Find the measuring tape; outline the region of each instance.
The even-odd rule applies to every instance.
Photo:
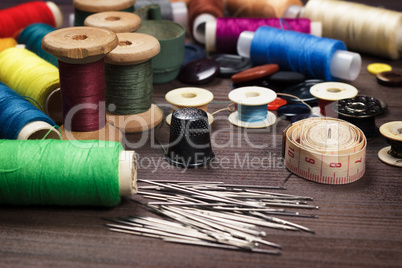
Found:
[[[331,118],[308,118],[294,123],[287,128],[284,133],[283,149],[285,165],[291,172],[303,178],[313,181],[326,184],[346,184],[356,181],[362,177],[365,171],[366,149],[367,141],[365,136],[359,128],[343,120]]]

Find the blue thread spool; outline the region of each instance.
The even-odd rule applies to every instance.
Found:
[[[299,72],[311,78],[325,79],[331,81],[341,79],[352,81],[356,79],[360,72],[361,64],[361,58],[359,54],[347,51],[344,43],[338,40],[318,37],[311,35],[290,31],[286,31],[266,26],[262,26],[255,32],[246,31],[241,34],[238,40],[237,47],[238,54],[244,57],[250,58],[254,65],[259,65],[271,63],[279,64],[280,70],[294,71]]]
[[[277,95],[273,90],[263,87],[252,86],[248,87],[242,87],[231,91],[228,96],[230,100],[237,103],[238,110],[232,113],[229,117],[229,121],[233,124],[240,127],[249,128],[262,128],[270,126],[276,122],[276,116],[271,112],[267,111],[267,105],[276,99]]]
[[[54,128],[55,124],[50,118],[17,93],[4,84],[0,82],[0,139],[17,139],[21,140],[32,139],[40,139],[44,138],[51,139],[59,139],[61,134]]]

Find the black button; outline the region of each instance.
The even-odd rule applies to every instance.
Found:
[[[277,92],[279,92],[291,86],[296,85],[305,81],[306,79],[305,75],[302,74],[297,72],[285,71],[280,71],[273,74],[269,77],[267,81],[269,84],[270,88],[276,91]]]
[[[384,72],[377,74],[377,80],[379,84],[386,86],[394,86],[394,87],[398,86],[402,86],[402,73],[394,71],[386,71],[388,72]]]
[[[279,117],[289,120],[293,117],[298,115],[303,114],[311,113],[311,112],[310,108],[305,105],[301,104],[287,104],[289,105],[285,105],[278,108],[277,113]]]
[[[242,71],[252,67],[252,65],[251,61],[247,58],[242,57],[238,55],[226,54],[216,54],[211,57],[214,59],[218,62],[220,66],[219,71],[219,76],[222,77],[230,77],[235,74]]]
[[[189,43],[186,43],[185,46],[185,58],[183,64],[184,65],[192,61],[204,58],[206,58],[206,51],[201,47],[197,45]]]
[[[324,80],[314,79],[310,79],[296,85],[289,87],[282,91],[282,93],[289,94],[295,96],[299,98],[310,105],[314,106],[318,105],[318,99],[312,95],[311,96],[310,89],[311,87],[319,83],[325,82]],[[289,104],[301,104],[301,103],[298,99],[286,96],[280,96],[283,98],[287,100]]]
[[[192,61],[183,66],[178,76],[179,80],[185,83],[192,84],[204,84],[209,82],[213,80],[217,76],[219,69],[219,64],[215,60],[211,59],[200,59],[198,60]]]

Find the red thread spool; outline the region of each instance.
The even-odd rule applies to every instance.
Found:
[[[54,27],[60,27],[63,19],[62,14],[60,10],[57,5],[52,2],[35,1],[22,4],[6,9],[0,10],[0,38],[7,37],[14,37],[23,29],[31,24],[36,23],[44,23],[50,25]]]
[[[122,137],[121,131],[106,123],[106,114],[104,102],[105,78],[104,73],[104,56],[112,50],[118,45],[118,39],[115,33],[106,29],[87,27],[71,27],[54,31],[46,35],[43,39],[42,46],[45,51],[57,57],[59,61],[60,81],[60,86],[63,98],[63,126],[61,127],[63,139],[96,140],[103,140],[120,141]]]

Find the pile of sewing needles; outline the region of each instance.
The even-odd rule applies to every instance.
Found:
[[[280,254],[281,245],[262,239],[266,234],[261,228],[271,228],[294,231],[304,231],[314,234],[313,230],[295,223],[272,216],[276,215],[317,218],[316,216],[286,211],[284,208],[318,209],[317,206],[307,204],[308,201],[312,201],[312,197],[290,195],[281,193],[267,192],[265,189],[284,190],[284,187],[241,185],[231,185],[220,182],[150,180],[138,180],[147,184],[138,186],[139,190],[137,193],[148,199],[156,200],[145,204],[133,198],[132,201],[142,204],[147,209],[165,218],[133,216],[115,219],[106,219],[113,222],[106,224],[110,231],[162,239],[165,241],[178,243],[270,254]],[[268,246],[274,249],[265,249],[258,247],[262,245]]]

